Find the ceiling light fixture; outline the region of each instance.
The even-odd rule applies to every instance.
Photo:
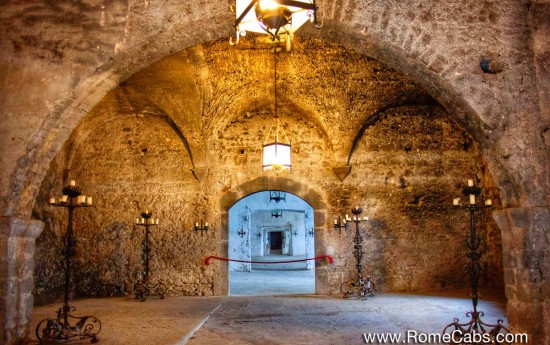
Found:
[[[230,38],[230,44],[234,45],[238,44],[241,36],[245,36],[246,32],[267,33],[270,37],[272,41],[279,41],[286,42],[286,47],[289,51],[291,47],[291,40],[295,32],[308,20],[313,22],[316,28],[321,28],[317,21],[317,14],[318,8],[315,0],[236,0],[234,9],[236,16],[235,26],[236,30],[236,39]]]

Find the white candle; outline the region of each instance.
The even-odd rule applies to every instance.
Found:
[[[200,223],[196,222],[195,225],[196,228],[198,228],[198,224]]]
[[[492,205],[492,200],[491,199],[487,199],[485,202],[485,205],[490,206]]]
[[[367,215],[366,217],[365,215],[363,218],[364,221],[367,221],[368,219]]]
[[[141,223],[144,224],[145,222],[145,218],[141,218]]]
[[[139,218],[136,218],[136,224],[139,224]]]
[[[149,210],[146,210],[145,213],[148,214],[149,214]]]
[[[468,186],[471,187],[474,185],[473,182],[473,180],[472,179],[468,179]]]
[[[56,201],[55,198],[50,198],[49,203],[51,204],[55,204]]]
[[[159,223],[159,218],[156,218],[155,223],[157,226]]]
[[[358,210],[359,207],[357,206],[356,205],[355,210]]]
[[[473,194],[471,194],[469,195],[470,199],[470,204],[473,204],[471,205],[475,204],[475,195]]]
[[[70,180],[70,186],[76,186],[76,184],[75,180]]]
[[[67,195],[63,195],[60,199],[60,202],[67,202],[68,195],[67,197]]]
[[[205,222],[205,227],[208,227],[208,222]]]
[[[347,213],[345,216],[345,219],[349,219],[349,217]]]
[[[338,220],[334,220],[334,225],[337,225],[338,224]]]
[[[89,195],[86,199],[86,204],[88,205],[92,205],[92,197],[90,196]]]

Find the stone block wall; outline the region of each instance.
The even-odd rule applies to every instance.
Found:
[[[542,317],[542,322],[550,322],[550,306],[548,300],[550,293],[550,286],[547,275],[550,270],[550,252],[549,248],[550,240],[550,212],[545,208],[531,208],[529,209],[508,209],[504,211],[495,212],[495,218],[502,231],[502,237],[503,245],[508,249],[503,253],[505,288],[506,295],[509,301],[507,308],[510,316],[509,322],[513,325],[519,325],[512,328],[514,332],[527,332],[532,339],[547,341],[547,336],[544,331],[539,325]]]

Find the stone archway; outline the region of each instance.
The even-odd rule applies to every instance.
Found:
[[[329,244],[326,232],[327,207],[320,193],[314,189],[302,183],[291,179],[280,177],[263,176],[241,184],[226,192],[220,199],[220,206],[221,242],[221,246],[217,252],[227,255],[228,251],[228,239],[229,209],[239,200],[251,194],[267,190],[278,190],[291,193],[301,198],[309,204],[314,209],[315,255],[330,255],[332,249]],[[227,263],[222,263],[220,274],[216,276],[214,283],[214,295],[227,295],[229,276]],[[326,266],[318,265],[315,270],[315,285],[317,294],[328,294],[328,270]]]
[[[489,19],[501,16],[497,23],[482,17],[472,21],[463,32],[478,32],[475,38],[463,37],[465,43],[460,60],[452,56],[461,51],[447,37],[453,36],[452,25],[444,26],[425,8],[416,16],[406,9],[376,3],[370,11],[358,11],[360,6],[354,1],[343,3],[338,1],[326,5],[325,30],[317,32],[304,30],[303,35],[340,43],[376,58],[402,72],[409,73],[452,113],[461,117],[482,145],[507,210],[500,211],[498,217],[506,239],[505,245],[515,256],[505,260],[514,303],[509,304],[514,316],[525,315],[533,306],[538,316],[549,314],[545,295],[522,292],[544,290],[545,279],[534,279],[523,286],[517,282],[534,270],[547,272],[548,268],[534,262],[543,262],[548,254],[534,246],[541,234],[548,232],[548,212],[547,145],[539,130],[545,127],[539,123],[541,116],[533,92],[528,86],[519,93],[506,85],[522,85],[535,79],[531,66],[529,48],[516,49],[513,42],[529,42],[529,28],[509,33],[504,22],[509,21],[511,25],[529,18],[529,9],[521,4],[509,9],[490,7],[500,5],[480,3],[470,9],[482,14],[478,6],[490,6],[483,9]],[[42,225],[30,219],[33,201],[50,162],[85,114],[109,91],[130,75],[172,51],[217,38],[229,36],[232,18],[225,4],[218,3],[199,9],[192,7],[187,11],[179,11],[179,5],[167,5],[157,11],[168,16],[172,13],[179,13],[179,18],[167,20],[162,16],[153,16],[145,3],[137,5],[123,17],[131,34],[127,35],[116,20],[108,21],[86,32],[91,37],[98,31],[113,33],[112,41],[102,42],[102,49],[91,47],[87,59],[77,59],[71,55],[71,47],[80,47],[69,31],[64,31],[62,23],[55,31],[56,23],[48,23],[51,33],[59,39],[53,52],[47,48],[51,40],[38,29],[14,30],[18,19],[14,15],[6,44],[9,48],[3,63],[9,66],[6,80],[11,81],[21,75],[42,75],[54,77],[63,87],[39,98],[39,106],[7,105],[8,110],[18,114],[33,113],[34,129],[18,138],[6,139],[3,152],[9,152],[8,163],[2,175],[3,197],[3,242],[11,247],[3,271],[8,272],[1,282],[17,281],[20,288],[6,292],[6,310],[10,310],[6,322],[22,319],[16,338],[24,333],[30,294],[24,274],[19,268],[32,266],[32,262],[25,259],[25,248],[31,247],[34,239],[30,233],[39,233]],[[502,56],[510,64],[508,78],[498,79],[472,72],[482,54]],[[45,94],[51,86],[27,76],[18,88],[7,87],[6,98],[27,101],[27,94]],[[22,40],[15,39],[18,35],[36,43],[31,52],[19,51]],[[440,14],[452,14],[455,2],[448,2],[432,9]],[[494,44],[483,43],[481,52],[478,37],[490,37],[497,35]],[[79,8],[79,10],[100,17],[101,8]],[[542,329],[540,323],[530,321],[525,327]],[[142,31],[136,34],[135,23],[139,23]],[[525,323],[518,318],[512,321],[520,325]],[[506,35],[495,33],[495,27]],[[512,238],[514,230],[519,238]],[[200,25],[209,21],[207,28]]]

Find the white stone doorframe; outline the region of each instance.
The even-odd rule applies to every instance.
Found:
[[[261,250],[261,256],[266,256],[270,255],[268,246],[269,242],[270,234],[272,232],[281,232],[285,235],[283,236],[282,251],[282,255],[286,255],[293,256],[292,249],[292,238],[291,234],[292,229],[292,225],[287,224],[280,226],[269,226],[261,227],[260,231],[262,235],[261,239],[261,243],[263,243]],[[284,252],[286,248],[286,253]]]

